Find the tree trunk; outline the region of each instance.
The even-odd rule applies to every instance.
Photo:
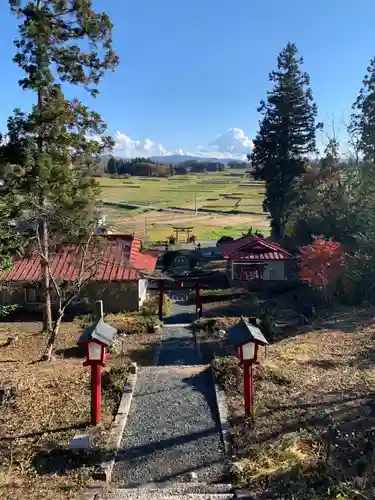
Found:
[[[44,307],[43,328],[43,332],[47,333],[51,333],[53,329],[52,326],[52,312],[51,297],[50,278],[48,270],[49,249],[48,232],[48,228],[47,221],[44,219],[42,223],[42,239],[41,237],[43,251],[46,261],[43,259],[41,259],[41,271],[43,282],[44,294],[45,302]]]
[[[52,333],[52,314],[51,301],[50,276],[48,270],[49,250],[48,226],[45,213],[41,223],[41,233],[40,238],[43,254],[45,259],[41,258],[41,273],[44,292],[44,300],[43,333]],[[38,148],[38,161],[41,161],[41,157],[43,153],[43,137],[42,132],[40,129],[37,140]],[[44,88],[38,88],[38,101],[37,105],[40,116],[42,115],[43,105],[43,99],[42,99]],[[43,64],[40,45],[37,46],[37,65],[39,70],[41,70]],[[46,206],[46,199],[45,194],[43,191],[39,196],[40,208],[44,210]]]
[[[53,353],[54,345],[58,335],[60,326],[65,312],[65,309],[61,310],[60,308],[56,321],[54,323],[53,328],[51,328],[50,333],[51,331],[49,338],[45,351],[42,357],[42,360],[47,361],[51,361]]]

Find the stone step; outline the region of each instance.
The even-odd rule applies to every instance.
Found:
[[[211,493],[207,492],[197,493],[187,493],[183,491],[178,491],[159,489],[138,488],[134,489],[112,489],[107,492],[106,496],[102,497],[105,500],[234,500],[234,493]]]
[[[195,482],[166,481],[168,482],[149,483],[143,484],[145,485],[140,485],[135,488],[124,488],[122,489],[137,490],[147,490],[154,491],[159,490],[168,491],[174,493],[176,492],[179,493],[181,492],[189,494],[212,493],[218,494],[225,493],[231,493],[233,490],[233,485],[228,483],[209,483]]]
[[[186,500],[232,500],[234,496],[232,484],[216,484],[198,483],[168,482],[166,483],[155,483],[142,485],[136,488],[109,488],[106,492],[105,496],[98,498],[103,498],[103,500],[165,500],[177,499]]]

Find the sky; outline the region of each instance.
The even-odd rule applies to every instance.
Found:
[[[310,74],[313,93],[319,109],[319,119],[325,123],[325,131],[317,140],[322,148],[334,125],[336,135],[345,143],[345,123],[349,119],[351,105],[356,97],[370,59],[375,56],[375,0],[316,0],[312,2],[291,0],[94,0],[94,7],[109,14],[114,24],[114,47],[120,58],[120,64],[115,72],[107,74],[101,83],[99,96],[94,100],[78,88],[70,89],[68,97],[78,97],[101,114],[116,142],[116,154],[124,156],[149,156],[157,154],[183,153],[222,157],[240,157],[249,152],[258,127],[259,115],[256,109],[269,88],[268,74],[276,65],[277,55],[289,41],[295,42],[304,60],[304,69]],[[16,107],[29,110],[36,97],[20,89],[17,83],[22,74],[12,61],[14,51],[13,40],[17,34],[17,19],[9,14],[8,2],[4,0],[0,8],[0,129],[5,131],[7,118]]]

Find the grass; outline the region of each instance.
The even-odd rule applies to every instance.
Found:
[[[282,498],[299,500],[348,499],[367,498],[370,464],[373,459],[373,436],[375,429],[375,416],[373,401],[375,386],[374,364],[375,360],[375,326],[373,310],[349,310],[345,309],[322,317],[311,327],[296,327],[289,337],[269,346],[266,353],[261,349],[260,365],[255,368],[255,425],[251,426],[243,417],[242,376],[236,378],[237,363],[226,364],[227,378],[233,382],[226,386],[231,418],[233,447],[237,482],[250,488],[255,499]]]
[[[263,190],[262,182],[245,185],[247,180],[243,171],[231,172],[199,174],[158,179],[158,182],[150,182],[150,178],[133,177],[127,180],[105,177],[99,179],[102,189],[102,200],[113,203],[119,203],[119,206],[105,204],[103,211],[107,216],[108,223],[114,231],[133,232],[149,242],[166,240],[172,233],[172,225],[194,225],[194,234],[198,240],[215,240],[224,235],[238,237],[251,226],[266,234],[269,234],[269,221],[262,208]],[[158,209],[172,207],[194,209],[196,203],[197,209],[218,210],[223,213],[208,214],[204,213],[196,215],[192,212],[181,213],[165,212],[142,208],[130,208],[126,203],[137,204]],[[242,192],[240,200],[223,198],[224,194],[234,195]]]
[[[116,232],[125,232],[129,233],[134,232],[148,242],[166,240],[173,232],[173,226],[193,226],[193,232],[200,241],[204,240],[217,239],[224,235],[236,237],[242,236],[242,232],[246,232],[250,226],[258,230],[267,235],[269,234],[269,222],[263,213],[243,214],[239,213],[235,214],[205,214],[161,212],[156,211],[139,209],[133,210],[112,206],[104,206],[102,211],[106,214],[110,229]]]
[[[128,361],[141,360],[145,365],[152,357],[151,347],[156,340],[156,336],[144,335],[128,338],[121,353],[113,353],[104,372],[102,411],[102,423],[95,431],[90,426],[90,398],[89,369],[83,366],[83,352],[75,345],[81,330],[79,322],[63,323],[56,347],[56,359],[50,363],[35,362],[40,358],[46,339],[41,333],[41,324],[29,322],[0,324],[0,389],[8,389],[7,396],[1,405],[0,420],[0,490],[2,499],[38,500],[42,498],[57,500],[76,498],[89,480],[96,457],[95,450],[99,450],[103,445],[120,397],[120,387],[125,382]],[[69,441],[76,432],[92,434],[94,451],[90,456],[73,455],[67,448]]]
[[[99,179],[102,190],[102,198],[107,201],[130,202],[141,204],[152,204],[157,207],[167,204],[176,204],[181,207],[186,203],[190,203],[194,202],[194,193],[196,193],[198,202],[203,201],[208,197],[216,197],[227,190],[229,182],[233,191],[238,190],[238,186],[241,181],[240,177],[222,176],[215,174],[194,174],[180,179],[179,176],[159,179],[159,182],[149,182],[151,178],[132,178],[126,180],[106,177]],[[258,193],[259,189],[259,186],[247,186],[243,187],[244,196],[256,199],[262,199],[263,195]],[[221,184],[216,184],[220,178],[224,182]]]

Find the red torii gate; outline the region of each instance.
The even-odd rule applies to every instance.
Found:
[[[204,281],[211,277],[177,277],[174,279],[164,279],[160,280],[159,291],[159,297],[158,314],[161,321],[163,320],[163,304],[164,292],[171,290],[191,289],[195,289],[195,295],[196,317],[198,319],[202,317],[203,311],[203,306],[201,298],[200,291],[202,288],[206,288],[208,286],[199,282]]]

